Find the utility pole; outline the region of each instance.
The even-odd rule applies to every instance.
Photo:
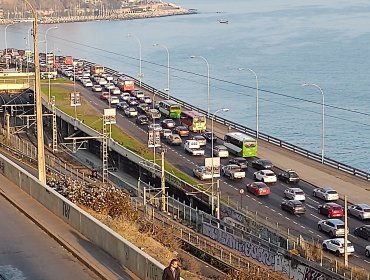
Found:
[[[344,222],[345,226],[344,241],[344,263],[345,267],[348,267],[348,243],[347,245],[348,239],[348,225],[347,212],[348,208],[347,201],[347,197],[345,194],[344,201]]]
[[[163,212],[167,211],[166,210],[166,204],[165,187],[165,160],[164,162],[165,149],[163,145],[162,144],[161,155],[161,188],[162,194],[161,198],[162,202],[162,207],[161,207]]]
[[[35,84],[36,106],[36,113],[37,135],[37,140],[38,162],[38,179],[44,184],[46,184],[45,155],[44,152],[44,141],[42,111],[42,101],[40,81],[40,71],[39,56],[37,34],[37,14],[34,8],[28,0],[24,0],[30,8],[32,12],[34,18],[33,25],[34,52],[35,79]]]

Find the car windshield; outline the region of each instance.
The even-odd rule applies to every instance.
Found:
[[[370,213],[370,208],[366,208],[368,209],[363,209],[364,212]]]
[[[305,193],[302,191],[296,191],[295,194],[298,195],[303,195]]]
[[[331,194],[337,194],[337,192],[335,191],[329,191],[326,193]]]
[[[339,206],[335,206],[331,208],[334,210],[341,210],[343,209]]]
[[[338,224],[337,227],[337,229],[344,229],[345,228],[344,224]]]

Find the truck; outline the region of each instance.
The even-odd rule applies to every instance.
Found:
[[[64,64],[67,65],[73,65],[73,57],[71,56],[65,56],[64,60]]]
[[[194,156],[204,156],[205,152],[205,150],[201,148],[201,146],[198,141],[194,140],[187,140],[184,145],[184,148],[185,152],[190,154]]]
[[[235,179],[242,179],[246,177],[245,171],[242,170],[239,165],[233,164],[228,164],[230,165],[223,166],[222,169],[222,174],[227,177],[234,180]]]

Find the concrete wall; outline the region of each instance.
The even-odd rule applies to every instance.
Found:
[[[52,212],[89,239],[90,241],[103,249],[113,257],[117,259],[119,263],[126,267],[140,278],[144,280],[160,280],[164,266],[150,256],[143,252],[134,245],[125,239],[93,217],[66,199],[56,191],[42,184],[33,176],[23,169],[13,163],[4,156],[0,154],[0,173],[16,184],[20,188],[42,204]]]

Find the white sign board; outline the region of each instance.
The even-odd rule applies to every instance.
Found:
[[[110,108],[108,109],[104,109],[104,119],[107,125],[108,124],[116,124],[116,109],[114,108]]]
[[[71,92],[70,97],[70,105],[74,107],[77,106],[81,106],[80,92]]]
[[[213,157],[213,173],[214,177],[216,175],[220,176],[220,157]],[[207,172],[207,174],[209,170],[210,175],[212,171],[212,158],[205,158],[205,165]]]
[[[156,147],[161,147],[160,131],[158,130],[152,130],[152,129],[148,131],[148,146],[149,148]]]

